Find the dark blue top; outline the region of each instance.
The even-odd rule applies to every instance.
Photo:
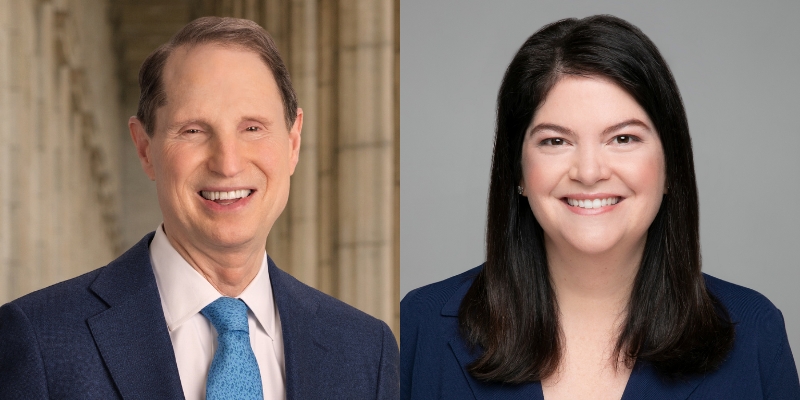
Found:
[[[767,298],[752,290],[704,275],[707,287],[726,307],[736,327],[735,343],[725,362],[714,372],[670,383],[662,379],[651,366],[644,362],[637,362],[621,399],[800,399],[800,383],[786,333],[782,314]],[[454,277],[412,291],[401,301],[401,399],[543,399],[540,382],[518,385],[489,384],[477,381],[466,371],[466,366],[477,358],[478,354],[470,351],[459,334],[457,313],[462,300],[481,266]]]

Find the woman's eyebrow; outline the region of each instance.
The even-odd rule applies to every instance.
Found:
[[[529,135],[533,135],[541,131],[549,130],[557,132],[566,135],[574,135],[574,132],[567,128],[559,125],[547,123],[540,123],[535,126],[530,130]]]
[[[603,135],[622,129],[629,126],[638,126],[643,128],[648,131],[652,131],[651,127],[640,120],[636,119],[630,119],[611,126],[607,128],[603,131]]]
[[[574,135],[575,133],[571,130],[565,127],[556,124],[546,123],[541,123],[531,128],[529,135],[533,135],[539,132],[547,130],[557,132],[564,135]],[[638,119],[633,118],[613,125],[603,130],[602,134],[604,135],[624,128],[630,126],[640,126],[648,131],[652,131],[649,125]]]

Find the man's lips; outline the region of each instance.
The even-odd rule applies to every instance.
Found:
[[[236,190],[201,190],[199,193],[204,199],[212,201],[224,201],[229,200],[233,201],[250,196],[254,191],[251,189],[238,189]]]

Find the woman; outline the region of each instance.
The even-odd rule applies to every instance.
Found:
[[[528,39],[508,66],[498,97],[498,111],[488,210],[486,264],[460,275],[410,292],[401,303],[401,392],[403,398],[538,398],[556,399],[723,398],[800,398],[800,385],[780,312],[759,293],[701,274],[697,192],[687,119],[674,78],[654,44],[639,29],[613,16],[596,16],[580,20],[568,19],[546,26]]]

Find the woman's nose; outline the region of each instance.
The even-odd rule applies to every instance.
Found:
[[[590,186],[600,181],[608,179],[610,174],[610,169],[602,152],[601,149],[592,147],[584,147],[578,149],[573,160],[569,173],[569,178],[573,180],[578,181],[587,186]]]

